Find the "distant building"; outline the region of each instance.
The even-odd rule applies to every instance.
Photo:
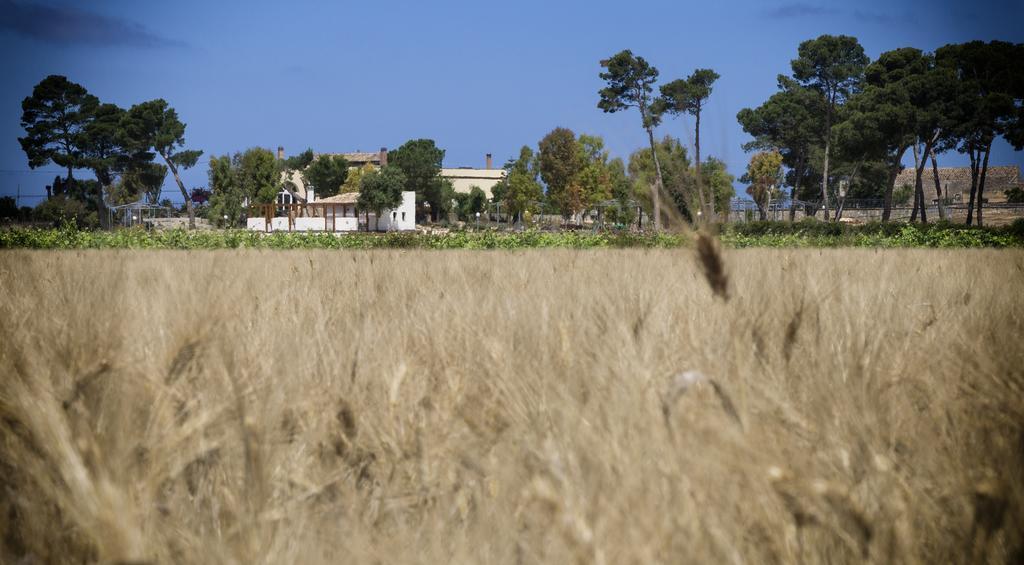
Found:
[[[415,212],[415,192],[403,191],[401,202],[396,208],[383,211],[379,218],[372,212],[357,210],[358,193],[344,193],[321,199],[311,203],[270,204],[260,205],[258,214],[251,214],[247,220],[247,229],[266,232],[279,231],[316,232],[350,232],[367,230],[368,225],[370,231],[408,231],[416,229]]]
[[[441,169],[440,176],[450,181],[455,191],[468,194],[474,186],[481,188],[489,200],[492,196],[492,188],[506,177],[506,170],[493,168],[492,154],[485,154],[485,168],[462,167]],[[312,203],[318,201],[313,190],[305,184],[301,171],[284,171],[282,175],[282,181],[287,181],[288,189],[283,189],[278,195],[277,202],[282,205],[300,203]],[[352,171],[368,165],[379,168],[388,164],[388,150],[383,147],[377,152],[316,153],[314,159],[327,155],[344,157],[348,162]],[[277,150],[277,158],[282,161],[285,157],[284,148],[279,146]]]
[[[491,154],[487,154],[485,160],[485,169],[467,167],[451,168],[441,168],[440,176],[450,181],[455,191],[461,193],[469,193],[474,185],[481,188],[489,200],[492,196],[492,188],[506,177],[505,169],[493,169]]]
[[[1021,185],[1019,166],[989,166],[986,174],[984,198],[988,203],[1001,203],[1006,202],[1005,191]],[[956,202],[968,203],[970,197],[971,179],[971,167],[939,167],[940,184],[944,196]],[[915,171],[913,167],[903,169],[897,177],[894,186],[898,189],[904,186],[913,187],[915,183]],[[923,172],[922,181],[926,196],[935,199],[933,169],[929,166]]]
[[[316,196],[313,190],[305,184],[301,171],[283,171],[281,179],[288,183],[290,190],[282,190],[278,195],[277,200],[278,204],[308,203],[316,202]],[[368,164],[378,168],[387,164],[388,150],[382,146],[378,152],[319,153],[314,153],[314,160],[326,155],[344,157],[349,164],[349,170],[359,169]],[[280,145],[277,149],[277,159],[282,161],[285,157],[284,148]]]

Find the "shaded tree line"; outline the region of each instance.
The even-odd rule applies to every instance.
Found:
[[[951,195],[944,194],[938,171],[938,155],[954,150],[969,156],[971,176],[966,223],[981,223],[987,170],[993,142],[1001,136],[1017,150],[1024,148],[1024,45],[999,41],[950,44],[929,53],[909,46],[887,51],[871,62],[855,37],[824,35],[801,43],[788,75],[777,76],[778,91],[760,106],[741,110],[736,119],[753,140],[743,146],[746,151],[779,152],[784,170],[780,185],[790,187],[790,200],[818,200],[825,220],[840,218],[846,197],[881,199],[884,221],[889,220],[901,188],[894,186],[908,152],[913,157],[915,180],[909,191],[913,200],[911,220],[927,221],[930,200],[925,194],[926,170],[930,163],[939,218],[945,220]],[[790,210],[790,218],[795,217],[795,203]]]
[[[41,207],[66,209],[79,218],[90,214],[100,226],[106,223],[108,205],[135,200],[146,195],[152,203],[158,202],[166,174],[171,173],[184,199],[191,228],[195,225],[194,208],[180,176],[181,170],[195,166],[203,151],[185,149],[185,125],[165,100],[157,99],[140,103],[126,109],[111,103],[105,103],[82,86],[58,75],[50,75],[35,86],[31,95],[23,99],[21,122],[26,134],[18,139],[32,170],[52,163],[67,170],[67,176],[51,185],[51,198]],[[96,180],[79,180],[74,176],[77,170],[89,170]]]

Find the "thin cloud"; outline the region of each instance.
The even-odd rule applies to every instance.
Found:
[[[877,24],[883,24],[888,25],[900,23],[909,19],[907,16],[903,15],[898,16],[893,14],[885,13],[869,12],[861,10],[854,10],[852,14],[854,18],[863,22]]]
[[[185,43],[160,36],[133,22],[127,20],[69,7],[61,7],[29,2],[16,2],[12,0],[0,0],[0,29],[40,41],[61,45],[81,45],[102,47],[113,46],[124,46],[141,48],[183,47]]]
[[[778,19],[786,19],[808,17],[834,15],[838,13],[836,9],[824,6],[801,3],[786,4],[767,10],[763,13],[766,17]]]

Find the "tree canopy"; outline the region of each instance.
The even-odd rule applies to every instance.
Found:
[[[642,127],[647,133],[649,145],[654,162],[654,186],[650,192],[652,204],[655,229],[661,229],[660,192],[664,186],[661,168],[655,146],[653,130],[662,120],[657,108],[652,108],[652,91],[659,75],[658,70],[652,66],[642,57],[636,56],[628,49],[617,53],[609,59],[601,61],[601,66],[607,70],[598,75],[607,85],[599,91],[598,108],[607,113],[613,113],[635,107],[640,113]]]
[[[184,150],[186,124],[180,121],[176,112],[162,98],[133,105],[126,115],[124,128],[127,138],[131,140],[135,150],[142,151],[152,150],[162,157],[175,179],[186,205],[190,228],[195,229],[195,212],[190,198],[179,173],[179,169],[188,169],[195,165],[202,154],[200,150]]]
[[[408,185],[408,180],[399,167],[389,165],[362,177],[359,196],[356,204],[360,209],[374,212],[378,222],[383,210],[396,208],[402,201],[402,193]]]
[[[87,141],[84,136],[84,131],[99,104],[98,98],[92,95],[82,86],[59,75],[50,75],[35,86],[31,95],[22,101],[21,125],[26,131],[26,135],[17,139],[29,160],[29,166],[33,169],[53,163],[67,170],[67,180],[72,179],[74,169],[83,167],[83,155]]]
[[[443,149],[438,148],[432,139],[417,139],[408,141],[397,149],[388,154],[388,165],[396,167],[402,172],[405,179],[405,190],[416,192],[417,202],[429,204],[431,219],[436,221],[451,208],[452,189],[439,176],[445,153]]]
[[[345,182],[349,172],[349,162],[341,155],[322,155],[317,158],[301,172],[307,185],[313,188],[318,198],[333,196],[338,193]]]

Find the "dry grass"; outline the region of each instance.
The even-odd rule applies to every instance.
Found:
[[[216,563],[892,563],[1007,562],[1024,559],[1024,253],[1017,251],[731,251],[721,257],[712,245],[697,262],[694,251],[356,252],[11,252],[0,253],[0,478],[0,561]],[[703,273],[712,277],[723,300],[714,297]]]

